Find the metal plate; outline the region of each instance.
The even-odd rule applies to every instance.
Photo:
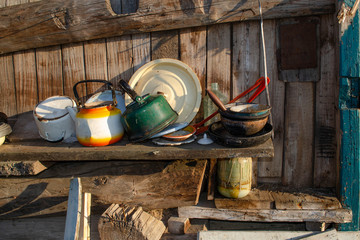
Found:
[[[198,78],[191,68],[184,63],[178,60],[164,58],[166,59],[157,59],[146,64],[136,71],[129,81],[129,85],[140,95],[151,94],[163,94],[170,105],[178,114],[179,116],[176,122],[179,123],[186,122],[190,123],[193,119],[199,110],[201,102],[201,86]],[[127,105],[132,102],[131,98],[127,95],[125,97],[125,104]]]

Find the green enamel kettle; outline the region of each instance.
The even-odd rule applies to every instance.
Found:
[[[178,115],[171,107],[165,98],[162,94],[155,95],[151,95],[147,94],[141,97],[137,95],[137,94],[124,80],[120,80],[120,86],[124,92],[126,92],[133,100],[133,102],[127,105],[125,111],[122,116],[121,121],[128,136],[130,142],[138,142],[143,141],[149,138],[162,130],[177,120]]]

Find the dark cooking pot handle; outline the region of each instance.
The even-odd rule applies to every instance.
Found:
[[[135,101],[138,101],[139,97],[137,93],[130,87],[126,81],[122,80],[120,80],[120,86],[124,91],[125,92]]]
[[[73,89],[74,95],[78,103],[79,107],[83,107],[78,94],[77,89],[77,85],[82,83],[86,83],[93,82],[103,83],[109,86],[111,91],[112,91],[113,106],[115,106],[117,105],[116,94],[112,83],[108,81],[104,80],[84,80],[76,83],[73,87]]]

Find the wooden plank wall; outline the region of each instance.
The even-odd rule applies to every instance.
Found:
[[[130,35],[23,51],[0,56],[0,79],[1,83],[0,94],[0,111],[5,112],[10,117],[33,109],[38,102],[53,95],[67,95],[73,97],[72,87],[78,81],[86,79],[99,79],[108,80],[116,84],[120,78],[128,80],[139,67],[152,60],[165,57],[179,59],[188,64],[198,75],[203,90],[213,82],[219,82],[219,88],[231,99],[252,85],[263,73],[264,68],[260,37],[260,25],[258,21],[244,21],[203,27]],[[264,26],[266,45],[268,76],[272,79],[269,88],[275,134],[274,142],[275,148],[275,156],[271,161],[260,159],[258,165],[258,182],[269,182],[300,187],[336,187],[336,147],[335,134],[336,124],[335,117],[337,101],[337,79],[335,30],[337,26],[332,15],[319,16],[320,22],[321,79],[317,82],[284,82],[279,80],[278,75],[276,52],[277,35],[276,30],[277,20],[265,20]],[[90,94],[99,88],[94,84],[77,88],[81,95]],[[0,7],[9,6],[17,1],[0,1]],[[195,119],[196,123],[202,119],[202,108]],[[255,101],[266,103],[264,94]]]

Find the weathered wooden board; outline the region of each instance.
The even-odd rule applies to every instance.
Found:
[[[150,34],[148,33],[144,33],[142,34],[136,34],[132,35],[133,49],[133,71],[135,72],[143,65],[151,60],[151,49],[150,44],[151,46]]]
[[[74,0],[51,0],[53,1],[31,3],[5,8],[0,8],[0,30],[1,34],[0,45],[0,53],[4,53],[33,48],[108,37],[134,33],[165,30],[199,26],[225,22],[253,19],[258,19],[259,15],[258,1],[252,0],[240,4],[236,1],[230,0],[226,1],[222,0],[207,2],[188,2],[164,0],[160,3],[155,3],[151,1],[139,1],[139,6],[135,13],[116,15],[111,9],[110,1],[101,1],[93,0],[85,2]],[[265,18],[277,18],[332,13],[336,10],[334,2],[329,0],[316,1],[311,3],[303,0],[287,1],[274,0],[270,2],[263,2],[262,7]]]
[[[22,113],[31,110],[33,110],[38,101],[37,79],[36,76],[36,66],[35,55],[34,50],[23,51],[18,52],[13,55],[14,67],[14,72],[16,91],[16,96],[17,112]]]
[[[31,112],[22,116],[27,116],[23,121],[19,121],[23,125],[21,129],[15,128],[13,133],[9,136],[10,144],[5,144],[1,146],[0,161],[24,161],[28,160],[37,161],[51,161],[106,160],[121,159],[144,160],[197,159],[239,157],[272,157],[274,150],[271,139],[263,144],[257,146],[246,148],[228,148],[215,143],[208,145],[200,145],[195,142],[180,146],[170,146],[164,147],[155,145],[149,141],[139,144],[132,144],[128,142],[126,138],[115,144],[103,147],[84,147],[77,142],[73,143],[51,143],[47,142],[40,137]]]
[[[107,39],[106,44],[107,56],[108,78],[113,84],[115,88],[118,84],[120,79],[129,80],[133,73],[133,61],[132,63],[133,56],[131,36],[128,35],[126,36],[111,38]]]
[[[335,108],[337,103],[336,94],[337,84],[335,72],[336,64],[335,51],[336,53],[335,40],[334,17],[330,15],[325,15],[321,17],[320,33],[321,51],[321,79],[316,85],[316,110],[315,116],[316,120],[315,124],[315,145],[314,168],[314,187],[336,187],[336,110]]]
[[[272,193],[268,191],[256,189],[252,189],[248,195],[242,198],[236,199],[232,199],[228,198],[220,197],[215,198],[215,204],[216,208],[221,209],[234,209],[232,210],[239,209],[273,209],[274,207],[274,200],[272,196]]]
[[[334,229],[325,232],[311,231],[297,230],[299,231],[276,231],[272,230],[266,231],[246,231],[242,230],[232,231],[203,231],[198,234],[198,240],[220,240],[235,239],[239,240],[256,239],[292,239],[315,240],[340,240],[355,239],[359,239],[360,233],[358,232],[352,232],[338,231],[338,232]]]
[[[271,139],[260,145],[247,148],[227,148],[214,143],[205,146],[194,143],[178,146],[171,146],[165,147],[157,146],[150,142],[146,142],[139,144],[130,144],[125,139],[113,145],[102,147],[85,147],[77,143],[49,143],[44,140],[28,142],[5,144],[1,146],[0,161],[19,161],[20,159],[24,161],[78,161],[117,160],[164,160],[187,159],[227,158],[232,157],[272,157],[274,151]]]
[[[169,58],[178,59],[179,57],[179,41],[178,30],[173,30],[175,31],[157,32],[151,33],[151,60],[154,60],[162,58]]]
[[[39,93],[39,101],[42,101],[49,97],[57,95],[59,96],[63,95],[63,80],[61,56],[61,50],[60,46],[54,46],[52,47],[48,47],[44,48],[36,49],[36,65],[37,81],[39,88],[38,87]]]
[[[13,58],[11,54],[8,54],[0,56],[1,81],[0,96],[7,96],[5,97],[0,98],[0,111],[4,113],[9,117],[16,115],[17,111],[16,104],[16,97],[15,90],[14,77]]]
[[[77,43],[73,44],[67,44],[62,46],[62,62],[64,82],[64,95],[68,96],[74,99],[73,87],[76,83],[80,81],[85,80],[85,71],[84,54],[84,50],[83,43]],[[79,96],[86,96],[86,85],[79,85],[77,89]]]
[[[360,211],[360,207],[359,203],[360,199],[360,191],[359,187],[360,175],[360,165],[359,161],[360,147],[360,109],[356,108],[354,109],[341,109],[340,111],[342,136],[341,137],[341,152],[340,157],[341,161],[340,170],[340,182],[339,186],[341,203],[344,207],[352,209],[353,213],[353,219],[351,223],[347,224],[342,224],[340,227],[341,230],[354,231],[358,231],[360,228],[360,221],[359,217]]]
[[[139,161],[135,162],[123,161],[72,163],[61,163],[53,166],[35,177],[9,178],[2,178],[0,182],[0,219],[50,214],[55,213],[65,213],[70,180],[73,176],[81,178],[83,191],[91,193],[93,198],[93,204],[97,206],[107,204],[115,203],[141,206],[147,209],[155,209],[172,208],[180,206],[196,204],[206,168],[206,160],[190,161],[165,161],[149,162]]]
[[[331,222],[336,222],[340,223],[352,221],[352,215],[351,210],[346,209],[326,210],[279,210],[275,209],[257,210],[239,210],[219,209],[215,208],[214,203],[209,201],[205,202],[200,201],[197,206],[187,206],[178,208],[178,213],[179,217],[202,219],[224,220],[229,221],[251,221],[274,222],[299,222],[308,221]]]
[[[260,47],[259,49],[260,43],[260,27],[258,21],[250,21],[246,22],[237,23],[233,24],[233,40],[232,69],[232,96],[235,97],[246,90],[255,83],[260,76]],[[242,99],[238,100],[240,102],[246,102],[250,96],[244,96]],[[257,102],[260,100],[257,99],[253,102]]]
[[[107,57],[106,46],[105,39],[95,40],[89,41],[84,43],[84,50],[85,72],[86,80],[108,80]],[[88,96],[94,93],[105,89],[102,88],[103,84],[101,83],[86,83],[86,92]]]
[[[198,78],[202,89],[202,96],[206,95],[205,94],[206,84],[206,56],[207,52],[206,41],[207,36],[206,27],[200,27],[196,28],[192,28],[184,29],[180,30],[180,60],[188,65],[194,71]],[[193,122],[197,123],[204,119],[204,107],[202,103],[198,113],[194,118]]]
[[[80,233],[80,226],[82,210],[82,186],[80,178],[75,178],[70,181],[69,193],[67,209],[66,218],[65,228],[64,239],[79,239],[81,238]]]
[[[276,52],[273,50],[276,49],[276,20],[269,20],[264,22],[264,31],[267,66],[267,75],[270,79],[270,82],[268,86],[270,98],[271,110],[271,115],[273,124],[274,138],[273,140],[274,144],[274,157],[269,161],[263,161],[264,159],[258,161],[258,178],[281,178],[283,162],[284,132],[284,126],[285,92],[285,83],[278,78],[277,65]],[[261,68],[260,75],[264,77],[264,56],[261,50],[260,70]],[[261,103],[267,103],[265,90],[259,97]]]
[[[207,87],[211,87],[211,83],[219,83],[219,90],[224,94],[230,99],[230,93],[231,67],[231,45],[230,24],[222,24],[208,27],[207,48]]]
[[[285,126],[284,167],[283,184],[299,187],[311,187],[313,183],[313,162],[314,130],[314,83],[310,82],[291,82],[286,87],[285,110],[286,112]]]
[[[276,209],[285,209],[283,210],[292,209],[304,209],[309,210],[314,209],[312,210],[329,209],[340,209],[341,205],[339,201],[336,197],[332,196],[320,196],[312,195],[304,193],[298,193],[276,192],[271,193],[275,201],[275,205]]]

